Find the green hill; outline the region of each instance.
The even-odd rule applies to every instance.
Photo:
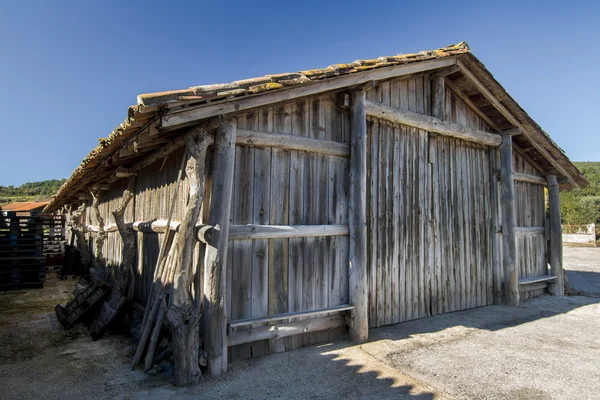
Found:
[[[0,186],[0,206],[8,203],[26,201],[41,201],[50,200],[52,196],[65,181],[66,179],[54,179],[38,182],[29,182],[19,186]]]
[[[583,189],[577,189],[561,192],[561,213],[564,224],[579,224],[600,223],[600,162],[573,162],[588,180],[591,184]]]

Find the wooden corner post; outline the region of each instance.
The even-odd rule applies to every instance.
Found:
[[[549,257],[552,275],[556,276],[556,283],[550,285],[550,292],[555,295],[560,296],[564,296],[563,256],[562,249],[562,230],[560,210],[560,205],[559,188],[556,176],[550,174],[547,178],[549,201],[549,212],[550,216],[549,221],[550,242]]]
[[[351,339],[356,342],[361,343],[368,340],[368,293],[367,270],[367,258],[366,245],[367,241],[366,224],[367,151],[366,100],[365,91],[356,91],[351,93],[351,120],[350,177],[349,217],[349,290],[350,304],[355,307],[353,317],[349,331]]]
[[[514,205],[514,188],[512,163],[513,159],[512,150],[512,138],[510,134],[502,134],[502,142],[500,146],[501,166],[501,172],[500,176],[501,182],[502,236],[503,248],[502,254],[504,273],[504,293],[506,305],[518,307],[520,299],[518,284],[519,277],[516,262],[516,234],[515,229],[516,221]]]
[[[209,219],[208,223],[215,228],[217,239],[215,245],[207,245],[205,256],[205,282],[204,286],[205,296],[205,350],[208,356],[208,373],[214,377],[227,371],[227,335],[226,284],[226,269],[230,211],[232,195],[232,186],[234,175],[236,132],[237,124],[235,119],[224,121],[217,131],[215,138],[213,178]]]

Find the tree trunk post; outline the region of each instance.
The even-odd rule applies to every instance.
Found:
[[[520,298],[518,284],[519,277],[516,262],[516,234],[515,230],[516,220],[514,205],[514,188],[512,163],[513,159],[512,152],[512,137],[508,134],[502,134],[502,142],[500,147],[501,165],[500,177],[501,183],[502,223],[503,260],[504,276],[504,291],[505,301],[507,305],[517,307],[519,306]]]
[[[556,176],[551,175],[547,177],[549,200],[550,246],[549,253],[550,257],[551,275],[556,276],[556,283],[550,285],[549,291],[556,296],[564,296],[563,256],[562,245],[562,230],[560,210],[560,205],[559,188]]]
[[[217,234],[217,242],[213,245],[207,245],[205,255],[205,290],[205,349],[208,355],[208,373],[214,377],[227,371],[227,350],[226,269],[230,211],[232,198],[235,158],[235,148],[237,123],[235,119],[225,120],[218,130],[215,137],[213,179],[209,221],[209,225],[214,226]]]
[[[366,203],[367,195],[366,191],[367,183],[367,133],[365,99],[365,91],[356,91],[351,93],[351,115],[350,180],[349,213],[349,303],[355,307],[349,331],[350,337],[354,342],[361,343],[368,341],[368,303],[367,262]]]

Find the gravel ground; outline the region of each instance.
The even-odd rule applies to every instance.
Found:
[[[54,305],[68,301],[74,281],[60,281],[50,276],[45,288],[41,290],[0,293],[0,375],[0,391],[2,399],[97,399],[246,398],[251,399],[276,398],[400,399],[467,398],[500,399],[548,399],[597,398],[600,391],[600,298],[579,296],[559,298],[547,296],[525,301],[519,309],[497,306],[484,307],[371,330],[369,343],[356,347],[346,340],[232,364],[228,374],[219,378],[204,378],[198,385],[178,389],[170,385],[168,374],[150,375],[130,370],[131,347],[127,338],[119,335],[106,336],[95,343],[90,340],[85,329],[80,327],[67,331],[62,330],[53,313]],[[581,249],[565,248],[565,264],[569,272],[569,281],[575,288],[591,294],[600,293],[600,280],[586,278],[600,276],[600,251],[591,248]],[[571,276],[583,278],[581,285]]]
[[[586,296],[600,297],[600,248],[586,247],[563,247],[564,257],[564,267],[567,272],[567,278],[572,287],[577,290],[583,291]]]

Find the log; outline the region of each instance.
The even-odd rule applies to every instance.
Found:
[[[229,235],[229,240],[265,239],[288,238],[319,237],[338,236],[349,235],[349,230],[348,225],[297,225],[293,226],[279,225],[258,225],[251,224],[247,225],[234,225],[230,226]]]
[[[170,231],[177,232],[179,228],[181,222],[177,221],[173,221],[161,220],[157,220],[155,221],[137,221],[132,224],[132,228],[136,231],[140,232],[153,233],[166,233],[168,225]]]
[[[367,115],[377,118],[414,127],[428,131],[476,143],[483,145],[496,147],[499,146],[502,140],[499,135],[494,134],[478,130],[447,121],[421,114],[408,111],[367,100],[366,105]]]
[[[352,340],[358,343],[365,343],[368,339],[368,290],[367,267],[367,234],[366,229],[367,219],[366,215],[367,199],[366,189],[367,185],[367,147],[366,102],[365,92],[358,91],[351,93],[351,121],[350,132],[351,146],[350,169],[349,211],[349,303],[355,307],[349,333]]]
[[[124,213],[129,203],[134,197],[134,192],[133,188],[135,180],[134,178],[130,178],[127,189],[124,191],[122,201],[120,205],[116,210],[112,212],[114,218],[123,243],[122,252],[122,264],[118,269],[116,275],[116,285],[123,294],[127,293],[127,299],[130,303],[133,299],[135,284],[134,262],[137,250],[137,237],[136,232],[132,229],[131,225],[126,224],[124,220]]]
[[[215,140],[215,155],[213,173],[213,181],[209,219],[208,224],[214,226],[219,232],[219,237],[216,246],[207,245],[204,264],[205,268],[205,331],[205,350],[208,354],[208,371],[210,375],[216,376],[227,371],[227,348],[226,325],[227,321],[226,298],[226,268],[229,227],[229,220],[232,196],[235,160],[236,120],[232,119],[224,122],[218,131]]]
[[[550,241],[549,258],[551,269],[551,275],[556,276],[556,283],[550,285],[550,292],[557,296],[564,296],[563,256],[562,249],[562,228],[560,212],[560,201],[559,188],[556,176],[552,175],[547,176],[549,204],[549,212],[550,216],[549,221]]]
[[[94,265],[96,274],[105,272],[106,265],[106,261],[103,255],[103,246],[104,242],[107,237],[107,234],[104,230],[104,220],[99,210],[99,191],[90,190],[90,193],[93,199],[91,207],[94,210],[98,225],[97,235],[94,241],[95,250]],[[107,277],[102,276],[102,280]]]
[[[314,139],[295,135],[275,133],[270,133],[239,129],[237,133],[236,143],[243,146],[272,147],[288,150],[304,151],[312,153],[321,154],[330,156],[349,157],[349,149],[348,145],[334,141]]]
[[[513,180],[535,184],[546,185],[546,181],[547,180],[542,177],[534,175],[513,172]]]
[[[515,227],[516,223],[514,205],[514,189],[512,163],[512,137],[509,135],[502,135],[502,143],[500,147],[501,163],[501,177],[500,175],[501,189],[502,221],[503,263],[504,273],[504,292],[506,305],[519,307],[518,271],[516,263],[516,240]]]
[[[233,334],[227,338],[227,345],[231,346],[263,340],[271,340],[280,339],[291,336],[306,333],[328,330],[345,326],[345,317],[341,315],[330,316],[298,321],[290,323],[286,323],[257,327],[246,329],[235,330]]]
[[[198,221],[204,197],[205,187],[205,166],[207,149],[214,141],[212,136],[204,134],[197,139],[189,134],[186,138],[186,145],[188,157],[186,164],[186,174],[189,186],[189,198],[184,217],[180,225],[174,245],[175,258],[171,268],[171,277],[167,280],[169,287],[168,305],[166,304],[166,318],[170,328],[174,347],[174,385],[183,386],[197,382],[201,375],[198,364],[200,308],[193,300],[190,292],[192,283],[194,279],[192,259],[196,243],[195,228]],[[146,366],[151,365],[152,359],[146,361]],[[148,356],[153,357],[153,353]]]

